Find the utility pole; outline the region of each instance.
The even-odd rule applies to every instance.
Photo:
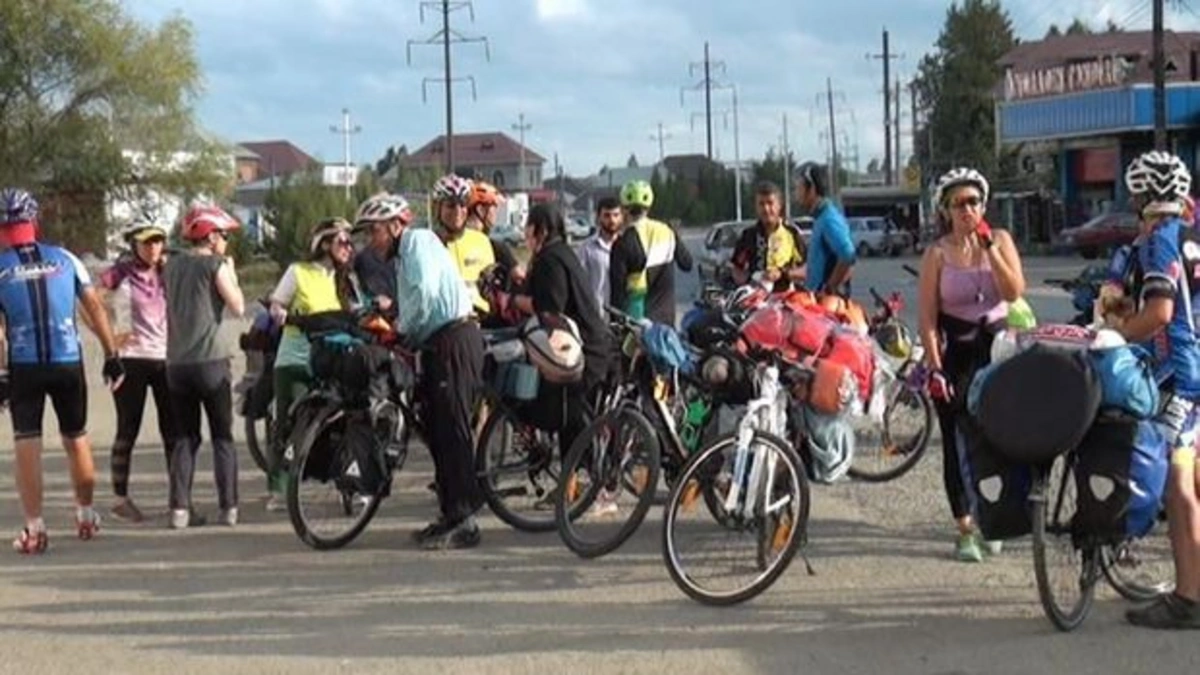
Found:
[[[827,89],[826,96],[828,105],[829,129],[832,162],[829,168],[829,182],[830,198],[836,197],[838,190],[838,184],[839,160],[837,146],[836,126],[833,102],[833,94],[831,78],[827,77]]]
[[[361,132],[361,127],[356,125],[352,127],[350,121],[350,112],[348,108],[342,108],[342,123],[340,127],[336,126],[330,126],[331,132],[341,134],[343,138],[343,167],[344,173],[343,177],[345,190],[345,197],[348,203],[350,199],[351,185],[348,178],[351,166],[350,136]]]
[[[473,4],[468,0],[426,0],[420,3],[420,21],[424,24],[426,8],[440,12],[442,21],[442,29],[423,41],[408,40],[406,51],[407,61],[411,65],[412,45],[441,45],[443,53],[443,76],[441,80],[445,91],[445,131],[446,173],[454,173],[453,124],[453,100],[452,83],[458,81],[470,81],[473,101],[478,97],[474,78],[470,76],[456,78],[452,77],[451,43],[482,42],[485,47],[486,58],[490,62],[490,50],[486,36],[467,37],[450,27],[450,12],[466,8],[469,12],[470,20],[474,22]],[[426,86],[432,82],[438,82],[437,78],[424,78],[422,82],[422,100],[427,101]]]
[[[704,61],[689,63],[689,75],[694,76],[696,71],[702,69],[704,78],[692,86],[681,88],[681,108],[684,104],[684,93],[689,90],[698,90],[703,88],[705,95],[705,112],[707,127],[707,156],[711,161],[713,157],[712,101],[711,94],[713,86],[712,73],[714,69],[719,70],[724,75],[725,67],[724,62],[713,62],[710,57],[709,44],[706,40],[704,47]]]
[[[791,188],[791,180],[790,173],[791,157],[788,130],[788,118],[785,112],[782,117],[782,155],[784,179],[783,191],[787,194],[784,200],[785,212],[785,222],[791,223],[792,219],[791,212],[792,196],[794,192]]]
[[[523,112],[518,115],[519,120],[517,124],[511,125],[519,134],[520,153],[519,166],[520,176],[517,182],[517,188],[520,190],[526,190],[526,178],[527,174],[526,167],[526,157],[525,132],[533,127],[532,125],[525,122],[525,116]]]
[[[868,54],[866,58],[882,60],[883,68],[883,84],[884,104],[883,109],[885,137],[885,151],[884,166],[887,184],[891,186],[894,182],[892,155],[892,142],[891,135],[892,129],[890,120],[891,112],[890,61],[894,59],[901,59],[903,55],[892,54],[890,50],[888,29],[884,28],[882,32],[882,54]]]
[[[1164,0],[1152,0],[1152,44],[1154,124],[1154,146],[1156,150],[1168,150],[1165,86],[1166,67],[1164,49]]]
[[[659,163],[661,164],[665,157],[665,151],[664,140],[672,138],[671,134],[664,132],[664,126],[662,122],[657,122],[657,134],[651,135],[650,140],[657,140],[658,145]]]
[[[904,167],[901,149],[901,86],[899,76],[897,76],[895,82],[895,87],[893,99],[894,105],[894,154],[896,170],[896,184],[901,183],[904,172]]]
[[[564,197],[563,170],[559,162],[559,156],[557,151],[555,151],[554,156],[555,175],[557,180],[556,202],[561,213],[563,209]]]

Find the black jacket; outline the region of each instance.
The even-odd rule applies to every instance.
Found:
[[[556,239],[547,243],[533,259],[528,277],[528,285],[534,309],[537,313],[553,313],[565,315],[576,323],[580,331],[585,359],[585,382],[590,385],[600,382],[608,371],[613,340],[607,322],[595,304],[594,296],[589,289],[583,269],[573,249],[564,240]]]

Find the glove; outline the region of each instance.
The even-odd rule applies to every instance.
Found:
[[[977,226],[975,232],[984,248],[990,248],[994,243],[992,230],[989,224],[982,219]]]
[[[11,387],[8,370],[4,370],[0,372],[0,407],[7,406],[10,396]]]
[[[118,387],[125,377],[125,369],[119,357],[113,356],[105,360],[102,371],[103,378],[106,384],[112,388]]]
[[[927,384],[927,390],[931,398],[938,401],[949,402],[954,394],[952,386],[942,371],[937,370],[930,373]]]

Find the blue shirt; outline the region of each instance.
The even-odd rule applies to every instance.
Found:
[[[79,335],[75,320],[77,300],[92,283],[88,272],[79,259],[65,249],[53,245],[33,244],[13,248],[0,253],[0,310],[5,316],[7,337],[9,344],[9,363],[19,365],[56,364],[72,364],[81,362],[82,356]]]
[[[854,245],[850,233],[849,226],[844,216],[829,199],[823,199],[814,212],[814,220],[808,253],[805,286],[810,291],[820,291],[826,286],[838,262],[853,264],[856,258]]]
[[[1180,219],[1172,218],[1154,229],[1137,249],[1138,260],[1142,279],[1139,301],[1161,298],[1173,300],[1173,314],[1166,328],[1152,339],[1148,346],[1154,355],[1157,367],[1156,373],[1160,382],[1173,377],[1172,389],[1175,393],[1190,400],[1200,399],[1200,343],[1197,339],[1195,310],[1197,275],[1200,271],[1200,242],[1194,229],[1184,227]]]
[[[472,298],[447,248],[431,230],[408,228],[402,235],[398,246],[397,302],[399,331],[419,346],[439,329],[454,321],[468,317],[472,312]]]

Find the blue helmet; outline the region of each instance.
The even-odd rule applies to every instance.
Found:
[[[19,188],[6,188],[0,192],[0,225],[9,225],[19,223],[36,221],[39,209],[37,202],[29,192]]]

